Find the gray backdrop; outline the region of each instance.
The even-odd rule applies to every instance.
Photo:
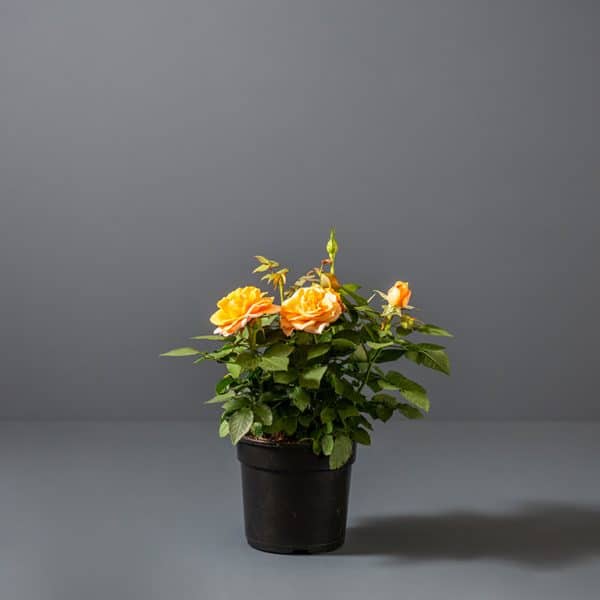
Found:
[[[251,256],[259,252],[279,259],[299,273],[319,261],[330,224],[337,225],[340,243],[339,273],[346,279],[385,289],[396,279],[409,279],[426,318],[454,330],[452,379],[423,370],[421,380],[431,391],[434,418],[597,418],[598,307],[599,295],[600,6],[594,1],[507,1],[193,0],[2,0],[0,7],[0,417],[13,418],[213,418],[213,408],[203,407],[218,370],[157,357],[160,352],[186,342],[186,336],[208,331],[215,300],[236,285],[253,282]]]

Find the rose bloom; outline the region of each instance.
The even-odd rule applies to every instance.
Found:
[[[399,308],[404,308],[408,305],[412,292],[409,287],[408,282],[398,281],[387,291],[387,299],[390,305]]]
[[[262,316],[280,312],[280,307],[273,304],[274,298],[268,296],[254,285],[235,289],[217,303],[218,309],[210,318],[210,322],[217,326],[213,333],[226,336],[234,334],[252,320]]]
[[[307,288],[300,288],[289,298],[282,303],[280,317],[282,331],[288,336],[295,330],[299,330],[315,334],[320,334],[330,324],[337,320],[342,313],[343,309],[342,303],[338,294],[330,288],[325,289],[319,286],[314,286]]]

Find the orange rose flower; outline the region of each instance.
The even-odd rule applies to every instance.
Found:
[[[211,323],[218,326],[213,333],[226,336],[234,334],[252,320],[262,316],[280,312],[280,307],[273,304],[274,298],[266,296],[266,292],[262,292],[259,288],[252,286],[235,289],[217,303],[218,309],[210,318]]]
[[[399,308],[404,308],[408,305],[412,292],[407,282],[402,281],[398,281],[387,291],[387,299],[390,305]]]
[[[319,286],[314,286],[307,288],[300,288],[289,298],[282,303],[280,317],[282,330],[288,337],[295,329],[310,333],[319,334],[330,324],[339,318],[343,310],[343,306],[338,293],[330,288],[325,289]]]

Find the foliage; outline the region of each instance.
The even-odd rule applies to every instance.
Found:
[[[425,388],[388,366],[402,358],[448,375],[450,371],[448,358],[443,346],[408,340],[413,333],[436,336],[451,336],[447,331],[435,325],[424,323],[408,315],[410,290],[405,282],[396,282],[396,289],[403,288],[402,301],[397,294],[376,292],[368,298],[361,295],[359,286],[352,283],[340,284],[335,273],[335,262],[338,246],[333,230],[327,245],[328,258],[285,290],[287,269],[262,256],[257,256],[259,265],[255,270],[278,291],[283,311],[292,306],[298,290],[308,286],[323,291],[323,296],[340,302],[341,314],[332,310],[330,305],[320,313],[312,306],[306,309],[306,320],[288,336],[283,333],[278,313],[270,312],[257,317],[255,312],[247,311],[254,318],[229,321],[229,330],[239,328],[229,335],[207,335],[191,338],[218,343],[214,350],[201,350],[191,347],[177,348],[162,355],[194,357],[194,363],[212,360],[225,365],[227,373],[216,383],[216,395],[206,402],[222,404],[219,431],[221,437],[229,436],[234,445],[246,435],[281,441],[309,442],[314,452],[328,456],[331,469],[342,467],[351,456],[354,442],[369,445],[372,420],[388,421],[395,412],[408,419],[420,418],[429,411],[429,399]],[[383,304],[379,310],[371,304],[375,298],[383,298]],[[334,321],[327,323],[327,315],[333,315]],[[270,300],[263,297],[262,304]]]

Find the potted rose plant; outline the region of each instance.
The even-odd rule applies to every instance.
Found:
[[[344,542],[351,465],[356,457],[356,443],[369,445],[372,420],[387,421],[395,412],[408,419],[421,418],[429,409],[429,399],[423,387],[387,365],[403,358],[449,375],[449,362],[443,346],[408,339],[412,333],[450,337],[447,331],[409,315],[411,290],[406,282],[398,281],[385,293],[376,290],[368,299],[360,294],[358,284],[340,283],[334,269],[338,247],[333,229],[326,247],[329,256],[290,286],[285,286],[288,269],[260,255],[255,272],[275,288],[280,302],[255,286],[239,287],[217,302],[218,309],[209,319],[216,327],[214,334],[197,336],[191,339],[217,342],[218,348],[206,351],[191,347],[176,348],[162,356],[193,357],[196,364],[209,359],[223,364],[227,372],[216,385],[216,395],[206,403],[222,405],[218,435],[229,438],[236,447],[242,467],[243,500],[247,541],[255,548],[281,553],[330,551]],[[382,299],[381,308],[371,306],[373,299]]]

